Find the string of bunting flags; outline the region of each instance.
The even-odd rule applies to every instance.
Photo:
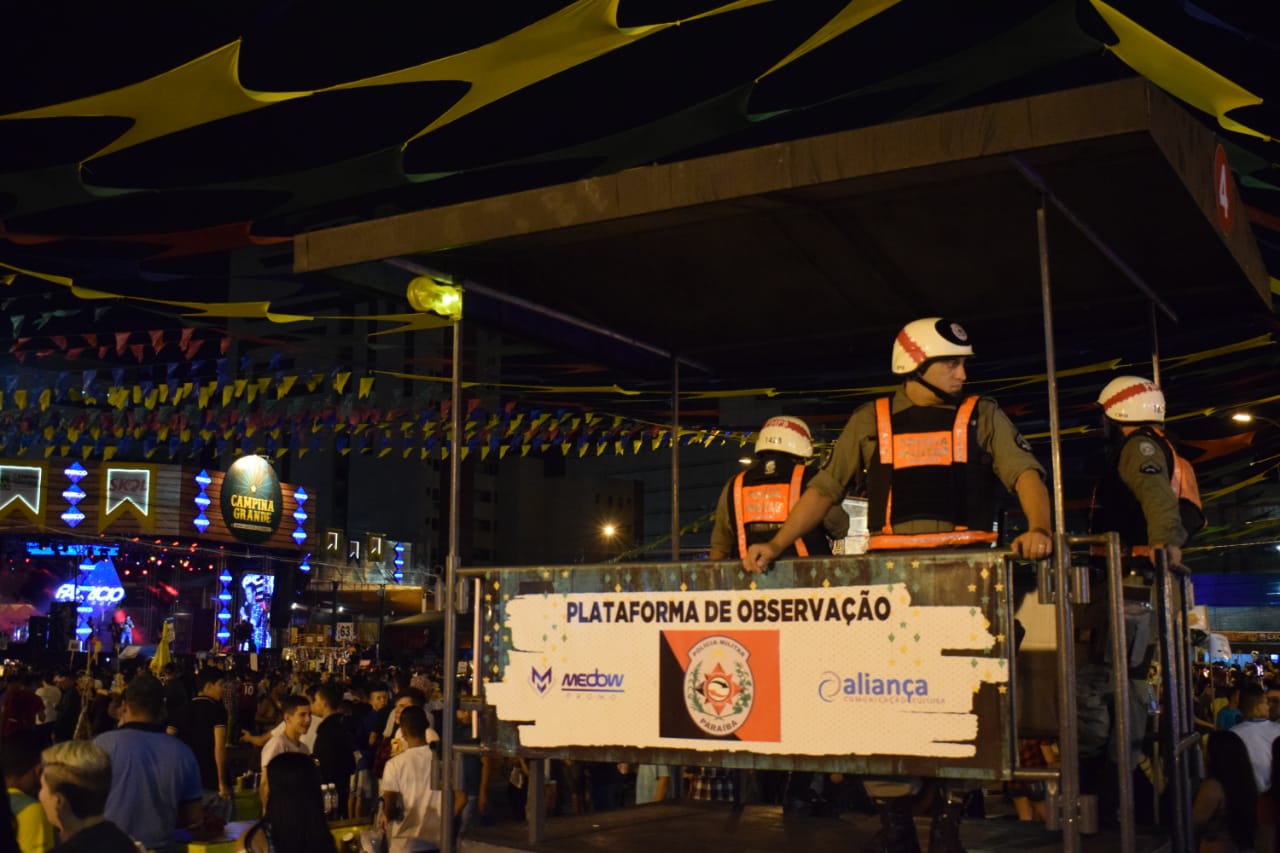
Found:
[[[450,404],[375,406],[373,393],[378,377],[443,382],[445,378],[379,371],[358,375],[348,369],[284,371],[278,354],[258,376],[250,356],[154,366],[147,372],[115,368],[99,370],[12,373],[0,380],[0,453],[10,457],[187,461],[209,450],[301,456],[319,451],[445,459],[452,447]],[[551,408],[512,401],[490,411],[475,398],[468,402],[460,453],[483,458],[559,450],[563,455],[629,455],[671,447],[671,426],[626,415],[589,410],[581,405]],[[630,400],[641,393],[664,397],[668,393],[631,391],[614,386],[505,385],[500,383],[463,383],[466,387],[551,394],[618,395]],[[742,447],[754,440],[755,428],[691,426],[681,429],[676,439],[684,446],[709,446],[734,442]],[[1172,368],[1240,350],[1273,345],[1270,335],[1165,360]],[[877,387],[780,392],[776,389],[749,389],[749,393],[768,397],[799,393],[836,397],[872,396],[888,389]],[[1024,384],[1033,377],[1004,377],[973,384],[1009,387]],[[1107,363],[1074,370],[1116,370],[1117,364]],[[1237,404],[1256,405],[1280,398],[1275,395]],[[702,399],[710,392],[690,391],[681,398]],[[719,390],[714,397],[741,396],[732,390]]]
[[[185,397],[180,405],[133,406],[91,412],[52,405],[13,412],[0,411],[0,455],[19,458],[32,456],[104,460],[141,458],[151,461],[186,461],[210,450],[302,457],[311,452],[329,451],[387,456],[394,453],[406,459],[446,459],[452,445],[450,402],[431,407],[386,409],[370,405],[280,406],[269,409],[209,408],[203,394],[199,398]],[[671,428],[627,417],[564,409],[519,408],[514,402],[492,411],[470,399],[460,451],[464,459],[474,452],[484,459],[558,449],[563,455],[627,455],[671,447]],[[744,446],[755,432],[714,428],[681,429],[678,439],[685,447],[735,441]]]

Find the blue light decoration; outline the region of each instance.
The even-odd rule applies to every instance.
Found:
[[[85,515],[77,506],[79,502],[85,498],[86,494],[79,485],[80,480],[89,474],[79,461],[75,461],[64,470],[64,474],[71,483],[62,493],[63,498],[68,502],[69,508],[61,514],[62,520],[70,527],[74,528],[85,519]]]
[[[394,581],[398,584],[402,582],[404,576],[403,569],[404,562],[403,555],[405,549],[403,542],[397,542],[394,547],[394,551],[396,555],[394,561],[395,570],[393,574]]]
[[[223,569],[218,579],[222,587],[217,598],[221,603],[221,608],[217,615],[219,626],[216,636],[220,643],[224,645],[228,642],[231,636],[227,624],[231,617],[229,610],[229,603],[233,597],[229,589],[233,578],[229,571]]]
[[[299,571],[304,574],[309,574],[311,571],[311,567],[309,561],[311,554],[307,552],[304,556],[299,566]]]
[[[58,542],[48,543],[33,541],[28,541],[24,544],[27,556],[74,557],[91,557],[97,555],[111,557],[119,556],[120,551],[120,545],[105,543],[87,544]]]
[[[95,608],[82,599],[75,609],[78,615],[75,632],[83,647],[84,642],[93,631],[89,624],[89,619]],[[86,557],[84,561],[79,564],[78,569],[80,574],[77,583],[78,588],[86,586],[90,575],[95,569],[96,565],[92,559]]]
[[[202,535],[211,523],[205,512],[212,500],[207,496],[206,490],[212,481],[206,470],[202,469],[194,478],[200,490],[193,500],[199,510],[192,523]]]
[[[297,505],[293,517],[297,524],[297,529],[292,533],[292,537],[299,547],[308,538],[304,528],[304,523],[309,517],[304,508],[304,504],[310,498],[303,487],[300,486],[295,489],[294,495]]]

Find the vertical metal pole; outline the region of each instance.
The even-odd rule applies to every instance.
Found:
[[[1014,641],[1015,603],[1013,593],[1013,568],[1011,559],[1007,558],[1003,561],[1001,569],[1004,588],[1004,604],[1005,616],[1000,628],[1007,640],[1006,653],[1009,662],[1008,671],[1008,733],[1006,739],[1006,748],[1009,752],[1010,762],[1014,769],[1021,769],[1017,732],[1019,727],[1018,722],[1018,711],[1019,681],[1017,675],[1017,658]]]
[[[545,770],[546,766],[542,758],[529,758],[525,760],[529,771],[526,781],[527,789],[526,811],[527,839],[530,846],[539,844],[543,839],[546,818],[545,793],[547,778]]]
[[[1056,368],[1045,198],[1042,193],[1036,215],[1050,421],[1052,483],[1055,535],[1053,558],[1056,594],[1058,664],[1059,680],[1058,705],[1061,772],[1061,795],[1063,846],[1064,853],[1077,853],[1080,849],[1080,827],[1077,724],[1073,614],[1071,608],[1070,562],[1065,531]]]
[[[384,582],[380,587],[380,602],[378,626],[378,635],[377,656],[380,663],[380,650],[383,639],[383,634],[385,626],[386,606],[386,585]]]
[[[471,581],[472,627],[472,661],[470,685],[472,697],[482,697],[482,666],[484,662],[482,652],[482,583],[480,578],[475,578]],[[471,717],[471,727],[472,737],[478,740],[480,736],[480,714],[474,711]]]
[[[440,724],[442,775],[442,815],[440,848],[445,853],[454,852],[454,757],[453,753],[457,700],[456,677],[457,647],[457,621],[456,604],[460,597],[457,585],[457,573],[460,562],[460,469],[462,438],[462,340],[463,324],[460,318],[453,326],[452,351],[451,439],[449,444],[450,480],[449,507],[449,551],[446,559],[444,580],[445,598],[444,638],[443,707]]]
[[[1121,548],[1118,534],[1112,531],[1108,534],[1107,553],[1108,592],[1111,606],[1112,669],[1115,712],[1114,716],[1117,747],[1117,771],[1119,790],[1119,807],[1122,853],[1134,853],[1136,842],[1133,817],[1134,811],[1133,777],[1129,759],[1132,741],[1130,709],[1131,701],[1128,642],[1126,629]]]
[[[1191,797],[1186,758],[1181,744],[1188,720],[1183,719],[1186,711],[1179,694],[1179,680],[1186,677],[1177,668],[1186,663],[1178,648],[1184,641],[1180,632],[1172,578],[1173,570],[1169,567],[1166,550],[1157,551],[1155,557],[1161,633],[1161,662],[1165,691],[1163,706],[1167,717],[1162,721],[1160,737],[1162,772],[1166,785],[1172,784],[1170,820],[1173,850],[1191,849],[1193,841],[1190,806]]]
[[[331,642],[335,647],[337,644],[338,602],[338,595],[340,582],[337,580],[332,581],[331,610]]]
[[[1150,318],[1149,322],[1151,337],[1152,382],[1156,385],[1160,386],[1160,356],[1158,322],[1158,314],[1154,303],[1149,303]]]
[[[680,364],[678,359],[672,359],[672,409],[671,450],[671,557],[673,561],[680,561],[680,509],[679,500],[680,474],[679,451],[680,413]]]

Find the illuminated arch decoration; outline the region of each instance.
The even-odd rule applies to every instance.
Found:
[[[297,504],[293,517],[297,525],[296,529],[291,535],[298,546],[301,546],[308,536],[303,525],[309,516],[305,509],[304,505],[310,497],[302,486],[298,486],[293,494]]]
[[[64,474],[71,484],[62,492],[62,496],[69,504],[69,508],[61,513],[61,519],[70,527],[74,528],[85,519],[85,515],[78,505],[87,495],[79,484],[89,472],[76,460],[64,470]]]
[[[220,591],[217,597],[220,603],[220,609],[217,615],[219,625],[216,637],[221,645],[226,645],[229,641],[231,636],[228,626],[231,615],[229,608],[232,597],[230,588],[233,578],[229,571],[224,568],[221,572],[218,579],[221,586]]]
[[[41,465],[0,464],[0,520],[17,511],[40,528],[44,526],[45,503],[44,499],[45,467]]]
[[[394,566],[393,579],[398,584],[402,583],[404,575],[403,571],[404,561],[403,556],[405,547],[403,542],[396,542],[394,547],[395,557],[393,562]]]
[[[197,507],[198,511],[192,523],[202,535],[211,523],[205,512],[212,502],[206,491],[213,481],[206,470],[202,469],[194,478],[199,490],[193,501]]]
[[[140,464],[131,464],[127,466],[110,466],[106,468],[105,496],[103,510],[99,517],[98,527],[100,532],[118,518],[126,514],[134,516],[139,520],[144,531],[151,532],[155,529],[156,504],[155,497],[156,469],[154,465]]]
[[[311,571],[311,567],[309,561],[311,554],[307,553],[303,557],[301,562],[298,567],[300,572],[304,574],[309,574]]]

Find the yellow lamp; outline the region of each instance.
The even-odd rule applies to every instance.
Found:
[[[450,319],[456,320],[461,318],[462,310],[462,288],[427,276],[417,276],[409,282],[407,288],[407,299],[413,309],[420,312],[431,312]]]

